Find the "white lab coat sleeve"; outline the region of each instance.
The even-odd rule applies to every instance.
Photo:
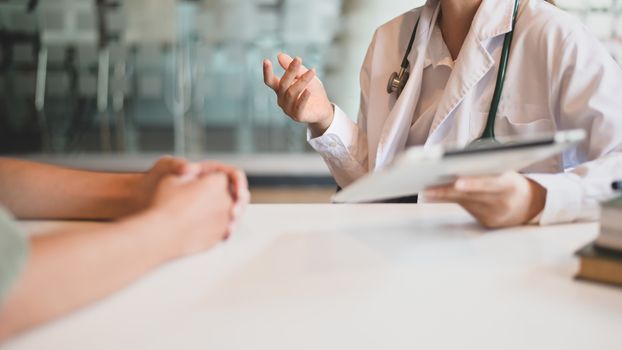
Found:
[[[584,129],[588,136],[587,140],[575,149],[564,153],[563,158],[566,170],[564,174],[535,174],[528,176],[548,190],[545,208],[540,217],[540,224],[544,225],[598,219],[598,203],[615,195],[610,185],[613,181],[622,178],[622,70],[603,46],[581,26],[568,35],[552,56],[557,57],[550,62],[552,109],[556,114],[558,129]]]
[[[373,51],[375,44],[375,35],[365,57],[360,77],[361,93],[359,115],[356,123],[342,110],[338,106],[334,106],[335,111],[333,123],[321,137],[312,138],[310,130],[307,136],[309,143],[313,149],[320,153],[330,170],[338,185],[343,188],[365,175],[369,170],[368,160],[367,121],[367,108],[370,86]]]

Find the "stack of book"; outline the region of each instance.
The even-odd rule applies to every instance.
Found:
[[[581,259],[581,266],[577,278],[610,284],[622,285],[622,198],[619,198],[603,204],[602,209],[601,230],[598,239],[593,243],[585,247],[578,252],[578,255]]]

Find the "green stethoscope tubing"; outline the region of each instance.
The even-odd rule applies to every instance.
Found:
[[[486,124],[486,126],[482,135],[476,142],[485,140],[490,141],[495,141],[495,127],[496,117],[503,91],[509,59],[515,26],[516,26],[517,18],[520,2],[520,0],[515,0],[512,23],[512,30],[505,35],[496,84]],[[401,66],[405,71],[409,66],[408,58],[412,50],[413,46],[415,40],[420,19],[418,19],[416,23],[410,39],[408,47]]]

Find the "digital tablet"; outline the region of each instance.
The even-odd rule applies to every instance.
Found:
[[[483,176],[500,174],[510,171],[518,171],[538,162],[559,154],[568,149],[574,147],[586,138],[585,130],[571,130],[559,132],[553,135],[520,140],[512,139],[499,143],[481,144],[477,147],[469,147],[462,149],[445,149],[441,146],[425,149],[421,147],[414,147],[407,150],[384,169],[368,174],[342,190],[333,197],[333,203],[355,203],[374,202],[415,195],[427,188],[451,183],[461,176]]]

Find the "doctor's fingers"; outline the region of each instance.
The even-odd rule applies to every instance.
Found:
[[[465,202],[463,203],[459,203],[470,215],[474,217],[479,224],[487,228],[497,228],[502,226],[504,218],[499,213],[495,212],[495,208],[489,205],[470,202]]]
[[[283,96],[291,86],[296,80],[299,76],[299,69],[302,65],[302,61],[300,58],[296,58],[290,65],[286,70],[284,74],[280,80],[278,94]]]
[[[294,59],[289,56],[289,55],[282,53],[278,55],[278,61],[281,66],[284,70],[287,70],[290,66],[292,62],[293,64]],[[302,63],[302,59],[300,59],[301,63],[297,71],[296,79],[298,79],[303,75],[309,71],[310,69],[307,67]],[[318,78],[317,80],[321,85],[322,83]]]
[[[277,60],[279,64],[283,69],[287,69],[294,59],[290,55],[283,53],[279,53],[277,56]]]
[[[295,59],[290,56],[286,54],[282,53],[280,53],[277,57],[278,62],[281,67],[286,71],[294,60]],[[301,64],[298,70],[298,75],[304,74],[308,69],[308,68]]]
[[[279,96],[280,100],[281,107],[285,109],[288,112],[295,112],[293,110],[297,103],[301,94],[309,85],[316,75],[315,70],[310,70],[306,73],[292,85],[290,87],[284,94]]]
[[[311,96],[311,92],[308,90],[304,90],[297,102],[295,104],[293,114],[299,119],[306,107]]]
[[[270,60],[266,59],[263,63],[263,67],[264,83],[269,87],[276,92],[278,92],[279,85],[280,83],[280,79],[274,74],[272,62]]]

